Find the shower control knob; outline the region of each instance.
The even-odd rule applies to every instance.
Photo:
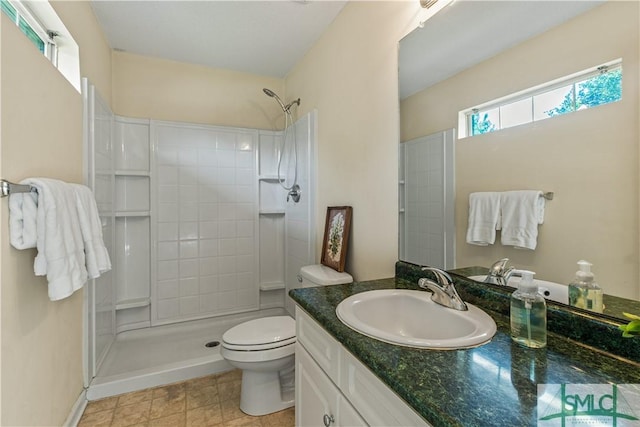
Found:
[[[301,190],[299,185],[298,184],[294,184],[291,189],[287,195],[287,202],[289,202],[290,198],[293,199],[293,203],[298,203],[300,200],[301,194]]]
[[[330,415],[324,414],[323,419],[323,423],[325,427],[329,427],[331,424],[335,422],[334,416],[332,415]]]

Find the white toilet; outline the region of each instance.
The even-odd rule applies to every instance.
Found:
[[[242,379],[240,409],[250,415],[259,416],[283,410],[294,405],[294,391],[295,377],[294,373],[295,333],[295,320],[289,316],[275,316],[252,320],[233,327],[224,333],[222,339],[221,355],[232,365],[243,370]],[[352,276],[347,273],[340,273],[323,265],[312,265],[301,268],[298,280],[302,283],[302,287],[307,287],[349,283],[353,281]]]

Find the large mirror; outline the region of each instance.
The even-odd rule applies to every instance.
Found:
[[[455,267],[487,266],[506,256],[515,267],[536,271],[537,278],[567,284],[574,276],[578,260],[585,259],[593,264],[593,271],[606,294],[638,301],[640,297],[639,164],[640,93],[639,42],[640,3],[609,1],[590,2],[584,1],[470,1],[458,0],[445,7],[400,42],[400,78],[401,144],[455,128],[455,178],[453,206],[455,213]],[[459,112],[618,59],[622,60],[622,97],[620,101],[547,119],[460,139]],[[546,202],[544,223],[538,227],[536,250],[524,250],[502,245],[499,240],[488,246],[469,245],[466,240],[470,192],[536,190],[554,193],[554,199]],[[410,214],[407,207],[400,216],[402,234],[402,219]]]

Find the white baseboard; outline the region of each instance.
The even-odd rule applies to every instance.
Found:
[[[86,391],[84,388],[81,393],[71,409],[69,414],[63,425],[65,427],[76,427],[78,424],[82,416],[87,405]]]

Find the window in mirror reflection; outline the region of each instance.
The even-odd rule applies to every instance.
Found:
[[[622,98],[622,64],[620,59],[595,67],[495,100],[483,104],[460,112],[464,127],[459,129],[460,137],[474,136],[553,117],[568,113],[618,101]]]

